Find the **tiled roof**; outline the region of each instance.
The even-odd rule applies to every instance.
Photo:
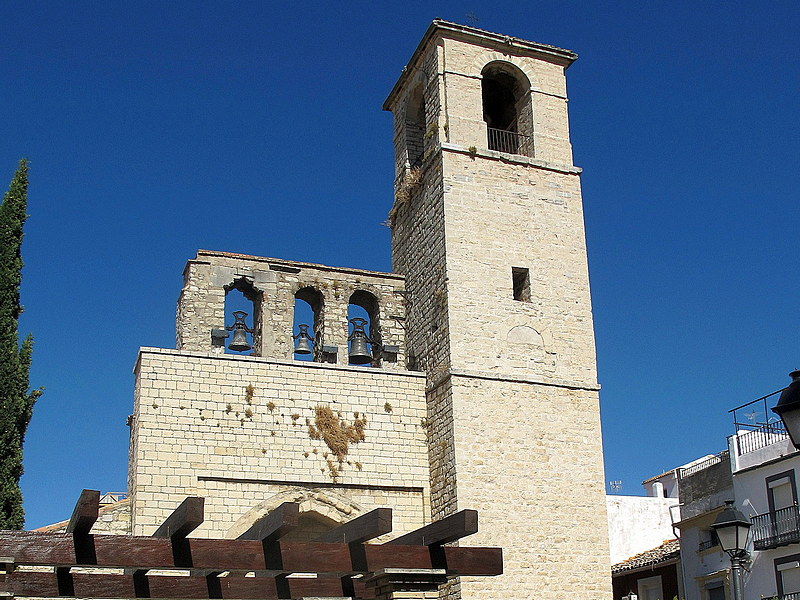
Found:
[[[668,470],[658,475],[651,477],[647,479],[642,482],[642,485],[652,482],[661,478],[667,475],[669,475],[675,472],[677,470],[674,468],[669,470]]]
[[[679,540],[674,539],[672,540],[667,540],[657,547],[646,551],[627,559],[612,566],[612,575],[616,575],[625,572],[634,570],[645,567],[655,566],[678,558],[680,551]]]

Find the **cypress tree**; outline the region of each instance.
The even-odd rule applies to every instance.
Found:
[[[24,515],[19,481],[23,471],[22,458],[22,447],[26,430],[31,417],[34,404],[42,390],[29,390],[29,371],[33,341],[29,334],[20,345],[18,338],[18,319],[23,309],[20,303],[20,290],[22,265],[21,249],[27,205],[28,167],[27,161],[22,159],[0,206],[0,529],[23,529]]]

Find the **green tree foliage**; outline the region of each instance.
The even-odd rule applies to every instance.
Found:
[[[24,522],[24,515],[19,481],[23,471],[22,460],[22,447],[26,430],[31,417],[34,403],[41,394],[41,390],[29,390],[29,372],[33,341],[29,334],[20,346],[18,339],[18,319],[23,310],[20,301],[20,290],[22,265],[21,249],[27,204],[28,163],[22,159],[0,207],[0,529],[22,529]]]

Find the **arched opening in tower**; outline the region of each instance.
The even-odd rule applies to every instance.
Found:
[[[324,301],[322,293],[318,290],[310,286],[299,289],[295,294],[293,324],[292,330],[295,344],[294,359],[309,361],[319,361],[322,350]]]
[[[231,285],[225,287],[225,322],[231,333],[226,345],[225,352],[235,354],[248,353],[252,351],[252,355],[257,356],[261,354],[261,294],[245,278],[235,280]]]
[[[488,129],[488,149],[497,151],[532,156],[532,137],[533,129],[530,84],[526,76],[514,65],[500,61],[495,61],[487,65],[482,72],[482,89],[483,117]]]
[[[380,328],[379,304],[376,295],[364,290],[357,290],[350,297],[348,307],[348,321],[349,363],[365,365],[379,366],[382,346]]]
[[[425,117],[425,112],[423,92],[423,88],[420,83],[412,91],[409,96],[406,107],[405,118],[405,126],[407,161],[408,167],[413,168],[421,166],[424,149]]]

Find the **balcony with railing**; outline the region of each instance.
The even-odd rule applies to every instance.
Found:
[[[511,131],[488,127],[488,149],[496,151],[533,157],[533,147],[532,140],[530,136]]]
[[[729,450],[725,450],[706,459],[690,465],[686,467],[680,467],[676,470],[678,479],[680,480],[718,464],[728,460],[729,458]]]
[[[698,548],[698,552],[702,552],[719,546],[720,545],[719,540],[715,538],[704,541],[700,543]]]
[[[740,456],[788,439],[788,434],[781,420],[768,409],[768,400],[782,391],[781,389],[730,410],[728,412],[733,414],[734,426],[736,431],[735,438],[737,455]]]
[[[800,507],[795,505],[752,517],[752,530],[754,550],[765,550],[800,542]]]
[[[800,592],[794,592],[790,593],[785,593],[777,599],[779,600],[800,600]],[[773,596],[765,595],[761,597],[767,599],[771,599],[776,597]]]

